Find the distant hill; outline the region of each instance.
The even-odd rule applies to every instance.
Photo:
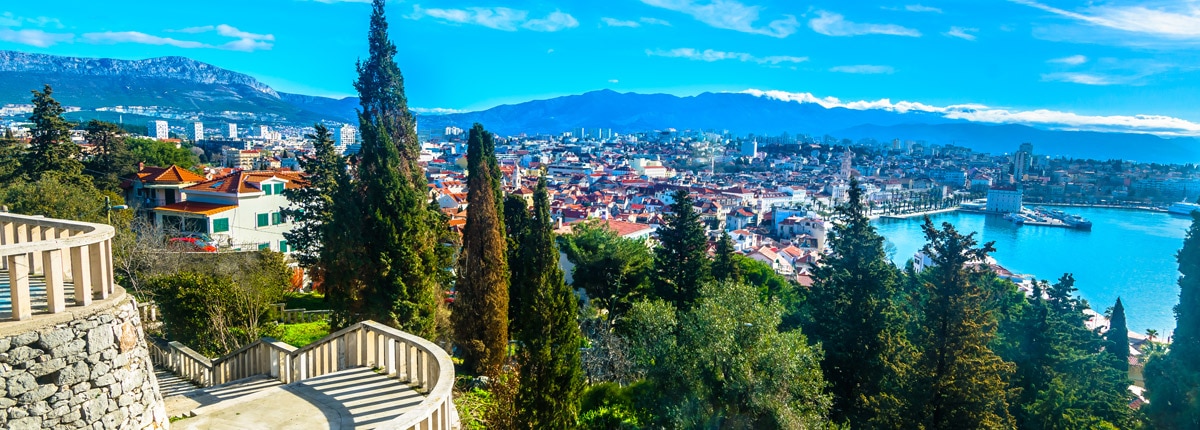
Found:
[[[1167,138],[1144,134],[1045,130],[1023,125],[998,125],[950,119],[934,113],[826,108],[814,103],[797,103],[738,93],[708,93],[687,97],[659,94],[619,93],[608,90],[502,106],[475,112],[420,117],[421,127],[457,126],[465,129],[477,121],[500,135],[523,133],[557,133],[581,129],[611,129],[619,134],[669,128],[699,130],[727,130],[739,134],[753,133],[767,135],[789,134],[830,135],[840,138],[890,140],[924,140],[932,144],[956,144],[984,152],[1001,153],[1014,152],[1021,142],[1033,142],[1038,154],[1104,159],[1116,158],[1152,162],[1189,163],[1200,162],[1200,140],[1193,138]]]
[[[270,87],[249,76],[183,57],[165,57],[142,60],[121,60],[68,57],[0,50],[0,103],[29,103],[31,90],[50,84],[54,89],[54,97],[65,105],[81,107],[84,111],[93,111],[97,108],[119,106],[154,106],[170,108],[181,113],[206,112],[205,119],[238,118],[222,112],[244,112],[261,114],[273,121],[302,123],[325,119],[325,115],[291,103]]]
[[[826,108],[814,103],[798,103],[739,93],[707,93],[685,97],[663,94],[636,94],[602,90],[581,94],[493,107],[482,111],[444,115],[421,115],[419,124],[424,130],[455,126],[467,129],[476,121],[503,135],[606,129],[623,133],[672,128],[777,135],[781,133],[823,135],[855,139],[859,138],[922,140],[935,144],[957,144],[992,153],[1013,152],[1021,142],[1032,142],[1040,154],[1102,159],[1117,158],[1153,162],[1200,162],[1200,140],[1193,138],[1167,138],[1143,134],[1047,130],[1023,125],[998,125],[950,119],[935,113],[911,111],[906,113],[877,109]],[[182,57],[165,57],[142,60],[121,60],[68,57],[0,50],[0,103],[29,103],[30,91],[51,83],[57,99],[65,105],[82,107],[84,111],[68,115],[73,120],[97,117],[113,119],[113,112],[96,112],[97,108],[117,106],[160,106],[174,111],[158,116],[176,119],[198,116],[203,120],[304,125],[323,120],[356,123],[357,97],[337,99],[279,92],[250,76]]]

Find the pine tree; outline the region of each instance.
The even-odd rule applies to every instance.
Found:
[[[23,158],[18,173],[30,182],[35,182],[46,174],[56,174],[65,178],[82,179],[83,166],[79,159],[80,150],[70,139],[70,124],[61,116],[65,111],[59,103],[52,96],[52,88],[47,84],[41,92],[34,90],[32,101],[34,108],[30,120],[32,124],[30,147]]]
[[[125,137],[126,133],[119,125],[97,120],[91,120],[85,126],[85,141],[93,147],[92,157],[84,164],[98,189],[118,192],[122,176],[134,173],[137,169],[135,165],[136,159],[129,147]]]
[[[337,193],[339,181],[346,171],[346,163],[335,146],[329,131],[323,124],[314,124],[315,133],[305,136],[313,144],[314,151],[311,157],[304,157],[299,160],[307,186],[283,191],[292,206],[283,210],[284,216],[293,220],[294,226],[290,231],[283,233],[290,247],[294,249],[292,256],[301,266],[309,269],[318,279],[322,279],[321,254],[323,245],[327,242],[324,237],[332,222],[334,209],[334,200]]]
[[[1013,426],[1006,399],[1008,395],[1007,377],[1013,370],[1011,364],[1005,362],[990,349],[989,345],[994,337],[996,318],[986,306],[987,294],[975,281],[970,263],[983,261],[995,249],[990,241],[979,248],[973,233],[966,235],[959,234],[950,223],[944,223],[940,231],[926,216],[923,228],[928,243],[921,250],[932,259],[934,266],[929,270],[925,286],[928,295],[916,343],[922,354],[916,368],[917,385],[914,394],[918,407],[917,419],[927,429],[998,428]]]
[[[507,356],[508,337],[509,281],[505,233],[501,214],[497,213],[497,207],[494,177],[497,171],[493,158],[487,155],[492,152],[490,134],[478,123],[470,131],[468,142],[468,212],[463,234],[463,249],[456,288],[457,296],[452,314],[456,343],[460,348],[465,369],[481,374],[496,377]]]
[[[734,257],[734,245],[730,237],[727,232],[722,232],[722,235],[717,244],[714,260],[712,264],[712,275],[714,279],[719,282],[740,282],[741,278],[740,268]]]
[[[573,292],[564,282],[554,238],[548,193],[544,178],[539,181],[535,196],[535,208],[521,247],[523,256],[521,263],[530,267],[530,282],[522,283],[521,310],[516,318],[521,319],[519,337],[521,348],[521,385],[517,400],[519,413],[530,429],[568,429],[576,426],[583,386],[583,376],[580,351],[582,336],[577,318],[579,313],[577,301]]]
[[[834,401],[830,416],[834,422],[869,423],[884,427],[898,427],[903,414],[904,396],[901,391],[911,348],[905,338],[905,316],[900,307],[898,271],[889,261],[883,248],[884,238],[878,234],[865,214],[862,191],[856,180],[851,179],[847,203],[836,208],[838,219],[828,239],[830,254],[814,271],[814,282],[806,300],[810,322],[804,330],[813,342],[821,342],[825,355],[821,365]]]
[[[358,78],[354,84],[360,99],[359,119],[362,145],[352,181],[348,183],[346,192],[338,191],[333,226],[340,233],[328,239],[350,241],[330,244],[335,251],[326,267],[330,291],[345,296],[329,300],[338,306],[339,322],[348,323],[355,319],[372,319],[427,338],[435,336],[435,318],[444,270],[453,264],[441,249],[445,219],[430,207],[423,171],[418,163],[419,150],[414,117],[408,108],[401,73],[395,61],[396,48],[389,40],[383,0],[373,0],[368,40],[369,54],[367,60],[357,64]],[[344,233],[358,231],[358,238]]]
[[[1130,354],[1129,350],[1130,346],[1125,314],[1122,302],[1118,296],[1112,311],[1109,328],[1105,335],[1105,350],[1110,356],[1114,367],[1124,371],[1128,371],[1128,361]]]
[[[670,205],[671,213],[664,215],[663,225],[657,230],[659,243],[655,251],[653,285],[658,297],[673,303],[677,309],[686,310],[697,297],[700,286],[710,278],[710,262],[707,255],[707,240],[703,226],[693,205],[694,201],[686,189],[680,188],[672,194],[673,201]]]
[[[1169,351],[1165,356],[1152,359],[1145,367],[1145,378],[1148,397],[1147,414],[1157,427],[1167,429],[1191,429],[1200,428],[1200,358],[1200,311],[1200,212],[1192,212],[1193,221],[1181,249],[1176,255],[1181,275],[1178,282],[1180,288],[1179,303],[1175,306],[1176,325]]]

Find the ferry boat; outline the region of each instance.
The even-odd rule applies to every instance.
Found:
[[[1200,204],[1192,203],[1185,201],[1181,201],[1170,206],[1167,210],[1169,213],[1183,215],[1190,215],[1194,211],[1200,211]]]
[[[1057,209],[1047,209],[1038,207],[1035,211],[1049,218],[1060,221],[1064,226],[1075,229],[1090,230],[1092,227],[1092,222],[1078,215],[1067,213]]]

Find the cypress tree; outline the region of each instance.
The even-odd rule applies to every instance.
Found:
[[[290,247],[294,249],[292,256],[301,266],[309,269],[312,274],[321,280],[323,271],[320,264],[322,246],[327,242],[324,237],[333,217],[334,203],[340,178],[345,174],[345,161],[336,148],[329,131],[323,124],[314,124],[315,133],[305,136],[312,143],[314,151],[311,157],[304,157],[299,160],[307,184],[303,187],[285,190],[284,194],[292,205],[283,211],[284,215],[293,220],[294,226],[291,230],[284,233]]]
[[[1200,210],[1191,213],[1193,219],[1182,248],[1176,255],[1181,275],[1178,282],[1180,289],[1179,302],[1174,309],[1177,322],[1169,352],[1164,356],[1152,359],[1145,367],[1145,378],[1148,397],[1147,414],[1156,426],[1167,429],[1189,429],[1200,428],[1200,359],[1196,359],[1200,353]]]
[[[925,282],[928,297],[924,305],[922,322],[915,342],[922,354],[915,370],[917,378],[914,396],[917,402],[917,420],[926,429],[996,428],[1014,426],[1008,410],[1006,377],[1014,370],[990,349],[997,323],[991,309],[986,306],[987,294],[976,281],[975,270],[968,263],[983,261],[994,249],[992,241],[978,248],[974,233],[962,236],[947,222],[939,230],[926,216],[923,228],[927,241],[922,250],[934,263]]]
[[[671,213],[664,215],[663,225],[658,229],[659,246],[655,249],[653,286],[658,297],[673,303],[677,309],[686,310],[698,296],[700,286],[710,278],[710,263],[707,253],[707,241],[703,225],[699,222],[699,215],[693,206],[694,202],[687,190],[680,188],[672,194],[673,201],[670,205]]]
[[[497,375],[507,356],[508,337],[509,277],[504,227],[497,207],[494,178],[496,171],[493,158],[486,156],[492,151],[490,134],[478,123],[470,131],[468,142],[468,212],[463,234],[463,249],[456,288],[457,296],[452,314],[456,342],[460,349],[465,367],[474,372],[491,376]]]
[[[535,207],[521,246],[523,258],[520,263],[530,268],[529,282],[522,283],[521,298],[521,310],[515,318],[522,320],[518,335],[521,345],[521,385],[517,401],[519,414],[530,429],[567,429],[575,427],[580,407],[579,402],[583,387],[583,376],[580,351],[582,336],[578,322],[578,305],[573,292],[564,282],[554,238],[548,193],[544,178],[539,181],[535,196]]]
[[[712,264],[712,275],[715,280],[719,282],[729,282],[736,283],[741,281],[740,265],[734,260],[734,245],[728,233],[723,231],[720,239],[717,243],[714,261]]]
[[[828,238],[830,254],[814,271],[815,282],[807,298],[810,320],[805,330],[813,342],[820,342],[825,353],[821,365],[834,400],[831,415],[833,422],[870,423],[884,427],[898,427],[903,413],[904,398],[901,387],[911,348],[905,338],[905,316],[900,307],[898,271],[889,261],[884,250],[884,238],[878,234],[865,214],[862,191],[855,179],[851,179],[847,203],[836,208],[838,220]]]
[[[507,261],[511,262],[509,266],[509,305],[508,309],[510,338],[521,329],[518,324],[522,321],[517,317],[521,308],[520,301],[520,291],[522,283],[529,279],[531,272],[529,265],[521,264],[521,244],[529,229],[530,215],[527,201],[516,195],[508,195],[503,204],[503,210],[507,249]]]
[[[383,0],[373,0],[368,39],[369,57],[356,65],[358,78],[354,84],[360,99],[359,117],[362,146],[353,179],[335,204],[334,228],[342,232],[332,237],[349,242],[333,244],[335,261],[325,265],[329,282],[341,283],[329,289],[347,297],[330,300],[341,304],[344,324],[358,318],[373,319],[427,338],[435,335],[435,318],[443,271],[452,264],[440,249],[444,219],[431,208],[422,169],[418,163],[419,150],[414,117],[408,108],[401,73],[395,61],[396,48],[389,40]],[[358,231],[358,238],[343,234]]]
[[[1118,296],[1112,311],[1109,328],[1105,335],[1105,349],[1112,359],[1113,366],[1124,371],[1128,371],[1128,361],[1130,354],[1129,350],[1130,346],[1125,314],[1122,302]]]
[[[58,174],[67,177],[80,179],[83,167],[79,159],[80,150],[70,139],[70,124],[61,116],[65,111],[60,104],[52,96],[52,88],[46,84],[43,91],[32,91],[33,112],[29,119],[32,124],[30,147],[23,158],[17,173],[30,182],[35,182],[48,173]]]

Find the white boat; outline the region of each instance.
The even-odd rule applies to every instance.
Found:
[[[1186,215],[1190,215],[1194,211],[1200,211],[1200,204],[1192,203],[1186,201],[1182,201],[1172,205],[1167,209],[1169,213],[1175,214]]]

